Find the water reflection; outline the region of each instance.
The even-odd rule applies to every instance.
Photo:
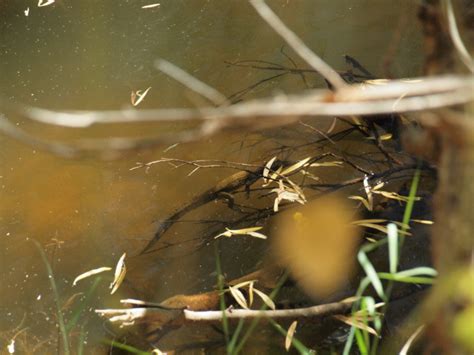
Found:
[[[95,159],[67,160],[21,144],[7,137],[0,137],[1,151],[0,256],[2,291],[0,297],[0,333],[3,346],[18,331],[25,328],[25,345],[43,352],[55,351],[57,344],[55,306],[45,266],[31,240],[37,240],[43,245],[55,274],[62,305],[77,292],[87,293],[94,281],[88,280],[72,289],[71,282],[79,273],[104,265],[113,266],[123,251],[135,255],[152,236],[159,219],[232,172],[228,170],[202,170],[188,177],[190,169],[160,165],[148,170],[129,170],[138,162],[146,162],[165,156],[183,159],[219,159],[260,163],[270,158],[276,141],[288,143],[288,135],[280,137],[274,132],[265,135],[232,132],[203,142],[181,145],[165,152],[166,146],[125,154],[112,162]],[[227,66],[224,61],[255,59],[290,64],[281,51],[282,43],[246,3],[239,1],[161,1],[161,6],[151,10],[141,9],[147,2],[127,1],[71,2],[64,0],[40,9],[24,1],[1,3],[0,37],[1,95],[11,101],[36,105],[53,109],[115,109],[130,106],[131,90],[152,88],[140,108],[194,106],[202,103],[177,84],[153,68],[155,58],[163,57],[229,95],[267,77],[269,73]],[[295,3],[282,0],[272,2],[272,6],[285,22],[330,63],[343,66],[342,55],[349,53],[377,72],[382,65],[380,58],[386,54],[401,14],[414,12],[412,2],[354,2],[349,0]],[[90,311],[95,307],[116,305],[120,297],[143,296],[158,300],[176,293],[201,291],[215,284],[215,265],[211,248],[195,251],[195,245],[190,241],[151,256],[130,258],[129,281],[114,297],[107,296],[109,277],[105,277],[88,302],[82,319],[89,319],[85,340],[92,348],[106,332],[102,330],[102,322]],[[160,131],[160,125],[96,127],[83,131],[53,128],[27,122],[24,117],[7,118],[44,137],[67,140],[84,136],[145,135]],[[404,27],[391,71],[397,76],[408,76],[418,71],[416,24],[414,18]],[[278,92],[294,92],[305,88],[299,76],[288,76],[267,82],[249,93],[245,98],[265,96]],[[228,273],[238,275],[258,260],[256,253],[247,253],[259,246],[238,242],[230,248],[239,247],[243,252],[229,251]],[[189,222],[170,232],[176,242],[191,239],[206,231],[206,227]],[[233,215],[217,204],[190,216],[188,220],[198,220],[205,216],[225,220]],[[70,317],[81,302],[78,297],[64,312]],[[316,76],[308,76],[310,86],[323,85],[322,80]],[[329,181],[339,174],[329,173],[319,178]],[[293,54],[289,53],[298,65],[304,66]],[[23,11],[30,7],[28,17]]]

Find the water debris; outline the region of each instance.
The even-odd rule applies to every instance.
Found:
[[[228,228],[227,227],[225,232],[219,234],[213,239],[216,239],[220,237],[231,237],[237,235],[248,235],[256,238],[263,239],[267,239],[267,236],[261,233],[256,232],[264,227],[249,227],[251,228],[247,228],[234,230]]]
[[[131,94],[131,104],[136,107],[137,106],[143,101],[145,97],[148,93],[151,88],[152,87],[148,87],[145,91],[142,92],[142,90],[132,91]]]
[[[48,6],[56,2],[54,1],[56,0],[39,0],[37,6],[39,7],[43,7]]]
[[[275,189],[272,189],[272,192],[276,192],[277,196],[274,201],[274,211],[278,213],[280,203],[284,200],[291,202],[297,202],[301,204],[306,204],[306,199],[303,193],[299,187],[295,183],[290,187],[285,185],[282,180],[279,180],[279,187]]]
[[[114,294],[118,289],[122,283],[125,277],[126,273],[126,268],[125,261],[126,253],[124,253],[120,258],[116,266],[115,270],[114,279],[109,288],[112,289],[110,294]]]
[[[75,278],[72,285],[74,286],[76,285],[78,281],[103,272],[112,270],[112,268],[110,267],[98,267],[100,268],[93,269],[81,274]]]
[[[292,342],[296,329],[297,325],[297,321],[293,321],[288,329],[285,340],[285,350],[288,351],[290,349]]]
[[[160,6],[160,3],[152,3],[154,4],[145,5],[140,8],[144,9],[148,9],[155,8]]]
[[[27,18],[29,15],[30,8],[29,7],[25,10],[24,9],[24,14]]]

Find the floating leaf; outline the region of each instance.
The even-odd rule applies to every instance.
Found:
[[[155,8],[160,6],[160,3],[155,3],[153,4],[145,5],[140,8],[145,9]]]
[[[89,277],[103,272],[112,270],[112,268],[110,267],[101,267],[99,268],[93,269],[89,271],[85,272],[81,274],[75,278],[72,285],[75,286],[77,283],[79,281]]]
[[[151,88],[152,87],[148,87],[143,93],[141,90],[137,90],[136,92],[132,91],[131,96],[131,102],[133,106],[137,106],[143,101],[145,97],[148,93]]]
[[[111,288],[111,294],[113,294],[117,291],[124,279],[126,274],[126,268],[125,261],[126,253],[124,253],[120,258],[116,266],[114,275],[114,279],[109,288]]]
[[[297,321],[293,321],[289,328],[288,329],[285,340],[285,348],[288,352],[291,346],[294,334],[296,330],[297,325]]]

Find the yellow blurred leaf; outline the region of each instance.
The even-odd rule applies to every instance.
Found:
[[[280,265],[287,268],[298,283],[308,294],[318,299],[326,297],[337,291],[341,287],[347,283],[356,265],[356,254],[360,236],[360,228],[352,223],[355,212],[351,204],[342,197],[327,195],[316,200],[302,207],[285,212],[277,219],[276,234],[272,239],[276,260]]]

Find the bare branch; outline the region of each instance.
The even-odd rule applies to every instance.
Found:
[[[347,86],[343,79],[339,76],[335,70],[333,69],[318,56],[305,45],[298,36],[288,28],[285,25],[265,3],[263,0],[250,0],[251,5],[254,7],[259,14],[286,42],[293,50],[313,68],[323,76],[336,90]]]
[[[257,318],[280,319],[309,318],[316,318],[345,313],[350,310],[353,300],[337,302],[302,308],[278,310],[257,310],[235,309],[228,309],[224,312],[220,311],[196,311],[185,309],[181,311],[158,308],[141,308],[119,309],[98,309],[94,311],[100,315],[107,318],[112,322],[116,322],[122,325],[130,325],[136,322],[145,322],[147,317],[152,317],[156,314],[165,314],[168,312],[182,312],[184,318],[184,322],[221,322],[224,316],[228,319],[253,319]]]

